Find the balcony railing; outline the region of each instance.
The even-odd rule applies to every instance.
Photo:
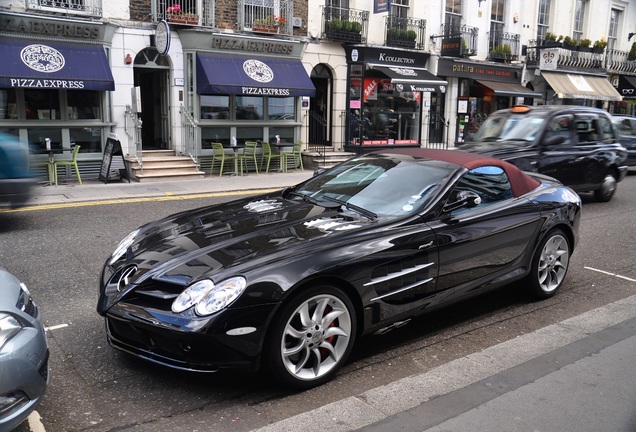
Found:
[[[546,50],[556,50],[558,57],[556,65],[557,69],[605,69],[605,53],[576,49],[578,47],[566,48],[562,46],[537,46],[536,41],[530,41],[527,51],[526,64],[530,67],[534,66],[539,67],[542,53],[546,53]]]
[[[213,4],[212,0],[205,1],[201,0],[157,0],[153,2],[153,15],[155,22],[164,19],[170,23],[180,25],[198,26],[199,25],[210,25],[203,20],[204,14],[204,3]]]
[[[365,43],[367,39],[367,33],[369,17],[369,11],[358,10],[329,6],[322,6],[323,10],[322,18],[323,22],[323,37],[330,40],[345,43]]]
[[[243,30],[252,31],[257,33],[293,35],[293,0],[265,1],[243,0],[238,2],[239,12],[239,25]]]
[[[73,15],[78,15],[90,17],[102,17],[102,0],[26,0],[26,9],[44,11]]]
[[[461,57],[467,57],[476,55],[478,46],[478,28],[464,25],[460,26],[454,26],[441,24],[441,33],[438,35],[434,35],[430,38],[442,38],[443,41],[459,41],[459,49],[457,51]]]
[[[422,19],[405,18],[389,15],[386,19],[386,36],[385,43],[387,46],[396,47],[416,49],[420,49],[424,48],[426,21]]]
[[[519,59],[520,41],[520,35],[511,33],[501,32],[490,32],[488,37],[489,41],[489,52],[488,57],[490,60],[507,62],[512,61],[516,61]]]
[[[613,73],[622,74],[620,73],[636,74],[636,60],[629,60],[629,52],[616,50],[612,49],[607,49],[605,55],[605,61],[606,69],[609,73]]]

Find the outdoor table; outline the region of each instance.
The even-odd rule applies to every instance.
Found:
[[[244,144],[240,144],[238,143],[230,146],[234,153],[235,158],[234,161],[234,173],[230,173],[230,175],[233,175],[238,176],[239,174],[238,162],[239,150],[244,148]]]

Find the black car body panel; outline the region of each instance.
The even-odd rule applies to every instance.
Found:
[[[621,143],[627,149],[627,159],[626,164],[629,166],[636,166],[636,117],[634,116],[613,115],[612,119]]]
[[[558,226],[567,236],[573,250],[578,241],[580,199],[570,190],[551,178],[531,179],[509,164],[496,159],[453,151],[375,154],[357,158],[286,190],[177,214],[143,226],[121,256],[111,257],[103,267],[97,311],[106,318],[107,336],[112,346],[140,357],[175,368],[204,371],[240,366],[258,368],[273,324],[278,321],[281,308],[304,291],[322,284],[335,286],[349,297],[357,317],[356,333],[367,334],[381,331],[428,310],[501,286],[528,275],[532,258],[546,233]],[[513,190],[510,196],[477,207],[445,210],[461,183],[480,163],[509,170]],[[217,283],[238,276],[246,280],[245,292],[221,311],[202,317],[193,308],[173,313],[172,303],[188,287],[208,278]],[[349,201],[335,204],[329,195],[317,200],[298,192],[320,187],[345,193],[354,186],[339,180],[356,168],[359,188]],[[418,170],[440,176],[429,185],[411,185],[385,178],[390,169],[399,169],[412,181]],[[440,155],[453,159],[455,153],[466,159],[465,166],[431,159]],[[400,192],[405,195],[404,203],[399,198],[394,206],[391,199]],[[491,188],[484,187],[483,196],[487,198]],[[353,205],[365,203],[366,210]],[[387,170],[380,176],[374,169]],[[380,196],[373,188],[383,188]],[[416,196],[409,188],[420,191]]]
[[[494,112],[482,126],[472,142],[461,146],[461,150],[492,156],[508,161],[525,171],[541,173],[554,177],[577,192],[584,192],[596,190],[602,187],[607,175],[612,174],[618,183],[624,178],[627,172],[627,151],[620,143],[618,135],[611,124],[611,118],[607,112],[595,108],[575,106],[543,106],[541,107],[515,107]],[[510,132],[516,128],[520,129],[519,133]],[[503,126],[505,123],[514,127]]]

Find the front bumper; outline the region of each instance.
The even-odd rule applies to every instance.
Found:
[[[619,177],[617,180],[617,182],[619,182],[623,180],[626,176],[629,170],[629,168],[626,164],[625,166],[622,166],[618,167],[619,173]]]
[[[224,310],[204,320],[199,318],[189,321],[182,319],[160,319],[164,312],[152,311],[128,304],[122,305],[116,304],[108,312],[105,321],[108,340],[111,346],[140,358],[169,367],[182,370],[202,372],[213,372],[225,368],[243,367],[257,370],[267,327],[277,304],[271,304]]]

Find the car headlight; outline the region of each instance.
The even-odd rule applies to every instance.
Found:
[[[12,316],[5,313],[0,313],[0,349],[2,349],[6,342],[12,337],[20,331],[22,327],[15,317]]]
[[[121,240],[119,244],[115,250],[112,254],[109,262],[109,266],[113,264],[123,256],[126,252],[126,251],[133,243],[137,234],[139,233],[139,229],[136,229],[129,234],[123,239]]]
[[[199,281],[190,286],[183,291],[172,304],[172,311],[176,313],[182,312],[194,306],[197,315],[204,316],[212,314],[226,307],[239,297],[247,285],[245,277],[234,277],[223,281],[216,285],[209,279]]]

